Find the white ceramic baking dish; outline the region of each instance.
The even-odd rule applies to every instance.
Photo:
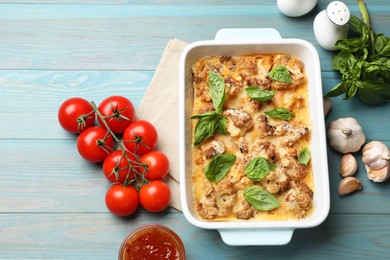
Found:
[[[328,215],[330,206],[329,182],[326,147],[325,128],[323,109],[323,99],[320,64],[318,53],[312,45],[306,41],[298,39],[282,39],[278,31],[274,29],[223,29],[217,32],[215,40],[194,42],[183,51],[180,62],[180,99],[179,103],[180,125],[180,174],[181,182],[180,187],[181,201],[184,215],[189,222],[198,227],[208,229],[218,229],[224,242],[229,245],[281,245],[286,244],[291,240],[294,230],[300,228],[308,228],[316,226],[322,223]],[[193,101],[192,73],[191,66],[198,58],[205,56],[221,55],[228,56],[259,53],[274,53],[283,52],[297,57],[303,61],[308,79],[310,116],[312,124],[311,145],[311,152],[314,177],[314,184],[313,213],[306,219],[294,221],[253,221],[215,222],[203,220],[197,216],[194,208],[191,176],[192,172],[191,161],[191,117]]]

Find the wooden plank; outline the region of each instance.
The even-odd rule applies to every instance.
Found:
[[[110,184],[103,175],[100,164],[92,164],[82,159],[77,151],[75,138],[71,140],[0,140],[0,191],[0,212],[87,212],[96,213],[107,212],[104,200],[105,193]],[[390,214],[390,208],[386,206],[390,195],[389,182],[381,183],[374,183],[368,180],[359,154],[359,169],[356,175],[362,182],[363,190],[346,197],[339,197],[337,193],[338,184],[341,179],[338,172],[339,171],[341,155],[330,151],[328,157],[329,167],[331,202],[331,213],[367,213]],[[385,142],[390,147],[390,141]]]
[[[173,5],[177,4],[184,5],[244,5],[269,5],[273,6],[277,8],[275,0],[247,0],[243,1],[229,0],[215,0],[211,1],[207,0],[186,0],[185,2],[178,0],[146,0],[142,1],[142,5]],[[0,0],[0,3],[9,4],[70,4],[79,5],[90,4],[95,5],[132,4],[137,4],[140,2],[136,0],[11,0]],[[371,5],[377,5],[386,4],[388,0],[375,0],[368,3],[370,8]],[[328,3],[319,1],[314,11],[318,11],[317,9],[325,7]],[[343,2],[350,4],[349,5],[351,8],[355,3],[347,0]]]
[[[51,71],[29,70],[16,71],[10,70],[0,70],[0,85],[1,89],[0,102],[0,121],[8,124],[0,124],[0,139],[9,138],[15,139],[32,138],[45,139],[49,138],[60,139],[70,139],[74,137],[62,131],[57,121],[57,111],[61,103],[69,97],[80,96],[88,100],[93,100],[97,103],[111,95],[123,95],[129,98],[137,108],[155,72],[151,71]],[[352,116],[356,118],[361,124],[367,134],[367,140],[390,140],[390,134],[388,130],[390,123],[386,120],[378,120],[378,116],[389,111],[390,104],[374,107],[363,104],[357,97],[350,101],[345,101],[340,97],[332,99],[333,107],[327,118],[327,124],[336,118]],[[332,72],[322,72],[324,93],[329,90],[340,81],[339,74]],[[29,132],[20,126],[21,121],[29,127]]]
[[[79,96],[89,100],[94,100],[97,104],[105,98],[112,95],[122,95],[128,97],[137,108],[153,75],[153,71],[0,71],[0,84],[1,88],[0,105],[0,116],[1,120],[5,120],[8,124],[0,124],[0,138],[39,138],[70,139],[74,136],[68,134],[60,128],[57,118],[57,111],[62,102],[71,97]],[[30,126],[28,132],[21,124]]]
[[[148,5],[65,5],[60,8],[54,5],[19,5],[3,4],[0,13],[0,45],[1,69],[83,69],[124,70],[154,70],[158,63],[161,53],[169,39],[176,38],[189,42],[214,38],[216,32],[221,28],[272,27],[280,31],[281,35],[286,38],[302,38],[314,44],[323,60],[323,69],[331,70],[330,60],[332,53],[324,50],[316,44],[312,28],[312,20],[315,14],[311,14],[298,19],[292,19],[281,14],[275,6],[239,5],[204,6],[200,5],[191,6],[183,5],[165,5],[154,8]],[[390,28],[386,22],[388,14],[384,6],[374,4],[371,8],[375,16],[371,19],[377,31],[389,35]],[[353,7],[351,11],[358,15],[357,7]],[[180,18],[180,26],[176,25]]]
[[[190,225],[181,213],[159,214],[152,214],[144,213],[128,218],[118,218],[109,214],[45,214],[0,214],[0,254],[3,259],[24,259],[28,258],[47,259],[115,259],[121,242],[130,231],[142,225],[150,223],[160,223],[167,226],[177,232],[182,239],[186,249],[188,259],[217,259],[235,259],[256,258],[291,259],[321,259],[325,258],[342,259],[387,259],[389,250],[388,245],[390,241],[390,226],[389,215],[374,215],[370,214],[356,215],[352,218],[350,214],[342,215],[330,215],[326,221],[319,227],[295,231],[292,240],[288,245],[279,247],[268,246],[246,247],[232,247],[224,244],[216,230],[203,230]]]

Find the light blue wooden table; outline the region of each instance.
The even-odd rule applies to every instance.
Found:
[[[100,166],[87,163],[76,153],[75,136],[63,131],[57,122],[57,110],[61,102],[69,97],[80,96],[99,102],[104,98],[114,94],[127,96],[138,106],[150,82],[168,39],[176,38],[189,42],[212,39],[218,29],[230,27],[239,28],[272,27],[278,30],[284,38],[302,38],[314,44],[321,58],[324,92],[339,82],[339,76],[330,67],[331,53],[320,48],[314,38],[312,23],[316,14],[325,8],[330,1],[320,0],[315,10],[303,17],[291,18],[281,15],[276,6],[276,0],[214,0],[189,0],[185,1],[167,0],[18,0],[12,1],[0,0],[0,259],[116,259],[120,243],[128,232],[143,224],[159,222],[175,230],[183,239],[189,259],[384,259],[390,256],[390,182],[375,184],[366,178],[360,156],[357,177],[362,181],[363,191],[341,199],[337,194],[339,178],[340,155],[328,149],[331,199],[331,212],[326,221],[316,228],[295,231],[292,241],[287,246],[273,247],[231,247],[224,244],[217,231],[200,229],[190,225],[181,213],[172,209],[160,214],[151,214],[141,211],[129,218],[118,218],[108,212],[104,203],[104,195],[109,185],[102,175]],[[327,119],[328,123],[336,118],[351,116],[360,121],[369,140],[382,140],[390,147],[390,104],[378,107],[368,107],[356,99],[347,102],[334,97],[332,110]],[[366,0],[372,23],[376,31],[390,35],[390,6],[388,0]],[[345,0],[354,15],[360,16],[355,0]]]

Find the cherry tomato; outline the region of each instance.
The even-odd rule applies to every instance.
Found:
[[[94,125],[95,115],[92,105],[86,100],[78,97],[74,97],[67,100],[63,102],[59,108],[58,113],[58,118],[59,122],[63,129],[72,133],[79,133],[83,130]]]
[[[133,168],[137,169],[140,165],[137,163],[137,159],[130,153],[126,151],[126,157],[120,149],[109,154],[105,159],[103,163],[103,172],[107,179],[111,182],[117,182],[123,184],[126,179],[130,180],[134,178],[134,173]]]
[[[77,148],[80,155],[85,159],[91,162],[100,162],[104,160],[109,154],[113,150],[114,144],[114,140],[112,136],[108,132],[108,131],[98,126],[93,126],[88,128],[81,132],[77,139]]]
[[[108,209],[113,213],[119,216],[127,216],[131,214],[136,211],[139,205],[139,196],[137,190],[132,186],[124,186],[120,184],[113,184],[108,190],[105,197],[105,202]]]
[[[160,151],[150,151],[142,156],[139,160],[141,163],[146,164],[146,168],[143,172],[144,175],[147,180],[154,180],[161,179],[165,178],[168,174],[169,170],[169,162],[168,158],[165,154]]]
[[[155,180],[141,187],[139,194],[140,198],[140,203],[145,210],[152,212],[159,212],[163,210],[168,207],[170,201],[171,195],[170,189],[168,185],[164,182],[160,180]]]
[[[127,126],[133,122],[135,118],[135,110],[133,105],[130,100],[124,97],[120,96],[112,96],[103,100],[98,107],[99,112],[105,117],[106,122],[113,133],[118,134],[123,133]],[[98,121],[103,128],[106,128],[105,124],[102,121],[100,117],[98,117]]]
[[[149,122],[144,120],[136,120],[127,127],[123,135],[124,144],[129,151],[137,154],[142,155],[152,150],[154,150],[157,144],[158,136],[157,131],[153,125]]]

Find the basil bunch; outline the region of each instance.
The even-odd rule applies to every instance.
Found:
[[[225,99],[225,83],[223,78],[219,74],[214,72],[210,72],[209,77],[209,89],[215,111],[207,112],[203,114],[199,115],[195,115],[190,118],[193,119],[199,119],[195,127],[194,134],[194,145],[198,146],[205,140],[213,136],[215,133],[226,134],[226,118],[221,114],[223,106]]]
[[[268,161],[267,159],[262,157],[257,157],[259,158],[253,158],[250,162],[246,167],[244,171],[245,171],[245,173],[248,177],[250,179],[253,181],[258,181],[262,179],[266,176],[268,175],[268,173],[274,170],[276,166]]]
[[[351,15],[350,19],[348,23],[349,27],[360,36],[337,41],[336,45],[340,52],[333,57],[332,65],[334,69],[340,72],[342,77],[341,82],[332,88],[326,95],[328,97],[333,97],[345,94],[344,100],[349,100],[357,93],[360,99],[364,102],[371,105],[381,104],[390,100],[390,39],[382,34],[376,34],[370,25],[368,14],[363,0],[358,0],[358,4],[363,20]]]
[[[235,162],[237,157],[233,154],[222,154],[216,156],[212,158],[210,162],[207,164],[204,172],[207,179],[212,182],[219,182],[228,172]]]
[[[279,202],[277,198],[270,194],[266,191],[257,186],[251,186],[253,187],[246,188],[243,194],[245,200],[249,203],[256,209],[265,211],[272,210],[281,206],[281,203]]]

